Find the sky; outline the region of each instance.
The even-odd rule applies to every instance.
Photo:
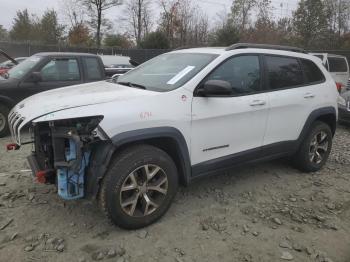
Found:
[[[27,8],[29,12],[40,16],[48,9],[55,9],[59,14],[60,22],[65,23],[62,14],[61,16],[62,9],[62,5],[60,4],[60,0],[0,0],[0,25],[3,25],[7,29],[11,28],[17,10],[22,10]],[[218,14],[222,14],[229,11],[232,4],[233,0],[193,0],[193,2],[199,6],[208,16],[211,24],[218,20]],[[299,0],[271,0],[274,9],[273,14],[275,18],[283,16],[290,16],[292,12],[296,7]],[[112,21],[114,25],[121,23],[121,18],[123,15],[124,6],[118,6],[107,11],[106,16]],[[160,11],[158,7],[154,4],[153,12],[155,17],[158,17]],[[115,26],[115,31],[118,31],[119,26]],[[124,0],[126,3],[128,0]]]

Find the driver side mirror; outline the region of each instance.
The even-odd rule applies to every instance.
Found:
[[[232,88],[230,83],[226,81],[220,80],[207,80],[203,85],[197,92],[197,95],[200,96],[206,97],[215,96],[224,96],[231,95],[232,93]]]
[[[42,81],[42,77],[40,72],[35,72],[31,73],[31,74],[28,79],[29,82],[33,82],[35,83],[40,82]]]

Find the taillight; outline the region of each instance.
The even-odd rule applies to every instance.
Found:
[[[338,92],[342,92],[341,91],[344,86],[342,83],[338,82],[336,82],[336,85]]]

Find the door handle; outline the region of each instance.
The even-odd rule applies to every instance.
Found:
[[[260,100],[255,100],[251,102],[250,105],[251,106],[261,106],[266,105],[266,101]]]
[[[304,96],[304,98],[308,99],[316,97],[315,96],[315,95],[311,93],[306,93]]]

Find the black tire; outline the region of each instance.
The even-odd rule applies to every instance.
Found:
[[[108,170],[101,184],[99,196],[99,204],[103,211],[114,224],[125,229],[136,229],[144,227],[153,223],[162,217],[169,208],[177,192],[178,186],[178,178],[177,169],[173,161],[169,155],[159,148],[148,145],[136,145],[128,148],[119,153],[112,160]],[[145,165],[156,166],[160,168],[161,175],[167,177],[167,187],[166,194],[162,195],[161,201],[157,209],[144,217],[142,213],[140,217],[129,215],[122,207],[123,196],[121,191],[126,182],[130,180],[130,175],[135,172],[142,172],[136,174],[141,174],[146,171],[141,170]],[[142,204],[136,207],[140,209],[145,201],[142,194],[138,199]],[[132,194],[141,194],[141,190],[136,193],[132,192]],[[142,171],[134,171],[139,169]]]
[[[320,170],[324,166],[327,161],[332,148],[332,141],[333,135],[330,126],[323,122],[319,121],[315,121],[310,130],[310,131],[303,141],[298,151],[294,156],[292,160],[295,167],[304,172],[315,172]],[[319,156],[323,151],[322,160],[320,162],[316,162],[315,155],[313,161],[311,161],[312,156],[312,152],[315,147],[312,147],[312,142],[314,138],[315,140],[316,135],[321,134],[322,131],[328,136],[324,141],[328,142],[327,146],[324,146],[328,149],[319,151]]]
[[[9,128],[7,118],[8,118],[9,110],[6,106],[0,104],[0,138],[7,136],[9,133]]]

